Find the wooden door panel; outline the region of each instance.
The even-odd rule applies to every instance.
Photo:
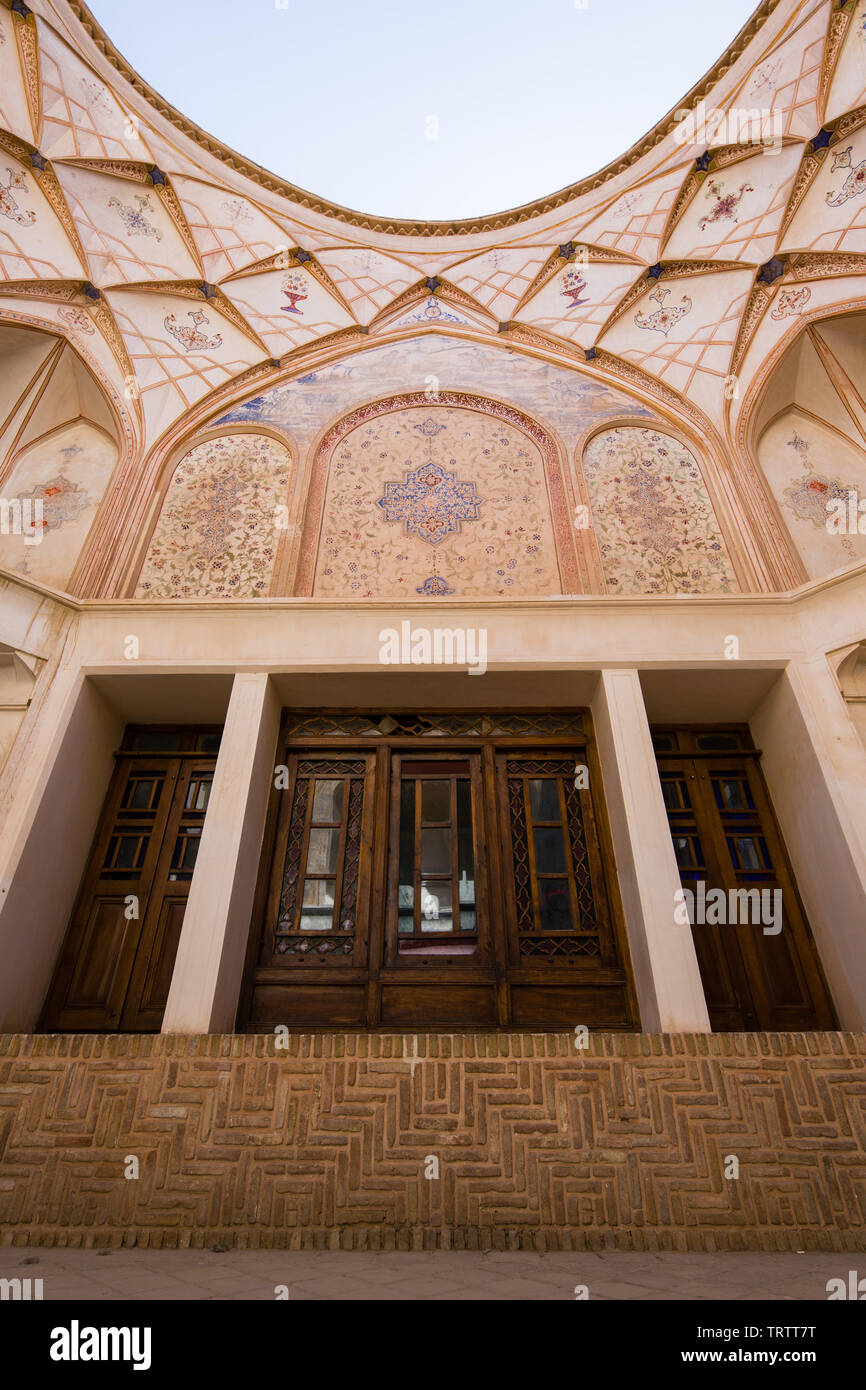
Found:
[[[382,1023],[387,1026],[421,1027],[426,1025],[459,1027],[485,1025],[495,1025],[497,1020],[496,995],[494,986],[447,983],[435,984],[426,982],[396,985],[385,983],[382,990]]]
[[[54,1002],[54,1017],[51,1026],[59,1030],[89,1029],[119,1021],[131,965],[139,937],[139,923],[126,917],[126,898],[111,895],[90,898],[88,914],[81,924],[75,957],[68,975]]]
[[[195,746],[216,746],[218,735],[189,727],[175,732],[147,731],[134,735],[142,748],[153,748],[153,753],[120,751],[116,756],[116,765],[75,910],[43,1014],[43,1028],[151,1032],[160,1028],[215,766],[214,753],[194,755]],[[129,729],[124,736],[126,747],[135,746]],[[161,743],[170,747],[173,757],[158,751]]]
[[[708,824],[710,812],[703,802],[698,764],[688,759],[672,761],[666,758],[658,770],[682,884],[696,893],[698,882],[719,885],[724,879],[723,865],[719,862],[717,841]],[[749,986],[748,976],[739,953],[730,951],[727,926],[705,923],[691,927],[691,932],[711,1021],[716,1031],[739,1031],[756,1026],[757,1013]]]
[[[122,1019],[122,1030],[136,1032],[159,1031],[167,1000],[187,902],[187,892],[182,892],[177,897],[163,896],[156,907],[154,928],[143,940],[137,954]]]
[[[716,735],[706,730],[664,733],[665,749],[678,746],[694,752],[691,758],[659,750],[659,773],[682,883],[697,893],[702,879],[705,893],[719,888],[724,895],[726,920],[718,924],[706,921],[693,923],[692,933],[711,1021],[714,1031],[825,1029],[835,1027],[833,1008],[762,776],[757,754],[749,750],[748,734],[728,731]],[[706,751],[717,742],[742,749],[739,753]],[[781,903],[781,930],[776,931],[770,912]],[[767,895],[746,900],[733,894]]]

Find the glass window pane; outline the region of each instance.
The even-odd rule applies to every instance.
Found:
[[[332,927],[336,885],[336,880],[306,879],[304,883],[300,929],[304,931],[317,931],[328,930]]]
[[[342,820],[345,784],[343,780],[329,779],[316,779],[312,813],[313,823],[336,823]]]
[[[150,808],[153,803],[153,794],[156,784],[155,779],[141,779],[131,784],[130,789],[131,795],[128,795],[124,805],[135,808]]]
[[[768,856],[760,852],[764,845],[756,837],[735,837],[734,842],[739,860],[739,866],[746,870],[762,870],[770,866]]]
[[[536,873],[563,873],[567,871],[565,848],[563,835],[561,827],[550,827],[548,828],[535,828],[533,832],[534,837],[536,868]]]
[[[413,931],[414,879],[414,839],[415,785],[414,781],[403,781],[401,785],[398,906],[399,914],[398,930],[404,931]]]
[[[212,783],[210,779],[192,779],[189,785],[185,805],[186,809],[192,809],[203,811],[207,809]]]
[[[542,931],[571,931],[573,926],[567,880],[562,880],[542,880],[538,881],[541,924]]]
[[[196,750],[201,752],[214,753],[219,751],[221,739],[221,733],[200,734],[196,741]]]
[[[310,874],[336,874],[341,831],[337,829],[314,828],[310,830],[306,870]]]
[[[472,827],[471,796],[471,787],[468,779],[459,779],[457,783],[458,853],[458,870],[460,902],[474,904],[474,851]]]
[[[147,837],[129,836],[120,836],[119,841],[113,841],[112,844],[117,846],[113,861],[113,867],[121,869],[132,869],[140,867],[143,857],[140,851],[147,843]],[[111,862],[111,846],[109,847],[109,862]]]
[[[421,874],[430,874],[449,873],[452,867],[451,858],[452,833],[450,829],[424,829],[421,833]]]
[[[422,819],[423,823],[438,822],[450,822],[451,818],[450,799],[450,781],[430,780],[424,779],[421,784],[422,792]]]
[[[666,778],[661,781],[663,797],[666,808],[670,810],[676,810],[690,807],[685,785],[674,779]]]
[[[533,821],[552,821],[559,822],[561,818],[558,785],[556,779],[531,779],[529,784],[531,813]]]
[[[421,885],[421,926],[423,932],[451,931],[453,923],[452,883],[449,879],[430,881]]]
[[[697,866],[699,861],[695,853],[695,847],[692,837],[682,836],[674,836],[673,841],[677,863],[680,868],[689,868]]]
[[[741,746],[739,737],[734,734],[704,734],[696,736],[696,746],[703,751],[710,751],[726,749],[737,749]]]
[[[733,811],[744,811],[752,809],[753,805],[749,790],[745,783],[739,778],[720,778],[714,780],[717,802],[722,809]]]
[[[167,752],[180,750],[182,736],[180,732],[162,732],[142,731],[133,735],[131,742],[132,749],[139,751],[154,751]]]

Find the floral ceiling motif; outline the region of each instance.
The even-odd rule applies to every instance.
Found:
[[[484,410],[441,405],[393,409],[364,418],[336,442],[330,459],[313,593],[317,596],[370,597],[465,595],[513,596],[562,592],[545,460],[537,443],[505,416],[515,414],[486,401]]]
[[[433,333],[457,332],[506,347],[519,339],[572,365],[589,360],[597,382],[636,366],[648,393],[698,411],[720,431],[746,398],[748,379],[726,395],[734,350],[747,313],[750,332],[768,308],[751,293],[774,263],[786,290],[816,292],[834,274],[834,252],[866,256],[866,126],[862,0],[841,7],[826,0],[783,0],[761,7],[700,88],[687,122],[666,118],[617,165],[533,205],[460,223],[417,223],[348,212],[269,176],[169,112],[111,49],[94,20],[75,4],[38,0],[28,59],[11,40],[2,46],[0,81],[0,271],[14,289],[0,299],[0,314],[32,316],[41,299],[95,287],[99,296],[98,331],[116,342],[114,391],[140,404],[146,448],[180,420],[190,404],[252,372],[266,379],[278,366],[300,377],[320,367],[315,355],[342,335],[349,347],[416,327]],[[151,282],[170,300],[197,294],[222,310],[191,326],[184,310],[156,337],[141,287]],[[758,135],[740,136],[743,103],[768,117]],[[175,343],[191,356],[179,390],[165,386],[176,374]],[[710,112],[723,138],[698,129],[700,111]],[[791,262],[807,251],[818,258],[807,275]],[[235,325],[245,342],[231,350],[223,318]],[[224,353],[217,370],[207,355],[221,346]]]
[[[386,482],[384,495],[377,503],[384,510],[387,521],[404,523],[406,535],[415,535],[432,545],[438,545],[449,533],[461,531],[461,522],[476,519],[481,499],[476,496],[474,482],[463,482],[432,458],[407,474],[403,482]]]
[[[590,495],[593,523],[598,537],[608,591],[615,594],[733,592],[739,587],[697,461],[680,441],[650,428],[621,427],[601,432],[591,440],[583,456],[583,468]]]
[[[286,505],[292,464],[287,449],[271,437],[245,433],[217,438],[195,446],[181,460],[173,474],[139,577],[136,597],[148,599],[261,597],[269,592],[280,538],[285,534]]]

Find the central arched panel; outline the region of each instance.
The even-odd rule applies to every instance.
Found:
[[[296,592],[329,598],[511,597],[559,594],[580,589],[557,442],[544,428],[516,409],[482,397],[440,392],[433,401],[419,394],[393,398],[356,409],[329,431],[318,450],[310,491]]]

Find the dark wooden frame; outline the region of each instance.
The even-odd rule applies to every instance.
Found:
[[[159,1031],[191,879],[172,875],[171,861],[182,823],[201,829],[207,812],[185,807],[190,783],[202,773],[211,781],[216,767],[217,752],[203,752],[194,746],[202,738],[221,734],[220,725],[130,725],[125,729],[73,911],[41,1014],[40,1031]],[[148,827],[148,847],[139,872],[105,871],[106,853],[113,835],[145,828],[146,814],[121,805],[131,778],[150,778],[159,772],[166,787]],[[171,750],[137,750],[132,747],[137,733],[180,735],[179,747]],[[81,973],[102,963],[102,985],[96,992]],[[123,909],[130,894],[139,899],[139,916],[128,920]]]
[[[653,725],[652,732],[657,745],[659,735],[671,737],[675,748],[655,748],[660,774],[675,772],[691,785],[691,811],[706,857],[707,888],[744,888],[726,841],[737,827],[725,825],[726,813],[718,808],[710,783],[713,772],[726,773],[747,783],[754,809],[738,828],[746,837],[760,836],[766,843],[773,870],[760,870],[766,881],[751,883],[752,887],[781,887],[785,924],[779,937],[767,937],[758,929],[707,924],[692,929],[714,1031],[793,1031],[834,1029],[837,1025],[833,1004],[787,851],[762,772],[760,750],[755,747],[748,725],[712,725]],[[785,1001],[773,987],[773,951],[779,980],[787,970],[789,983],[796,979],[801,1001]],[[719,735],[736,736],[740,747],[713,750],[699,747],[699,739]]]
[[[413,1027],[494,1029],[521,1026],[556,1029],[580,1024],[617,1029],[635,1028],[639,1018],[600,771],[589,712],[582,709],[567,712],[583,722],[580,734],[442,734],[432,738],[394,730],[382,735],[286,733],[306,712],[284,711],[277,762],[287,764],[293,755],[374,756],[376,768],[368,858],[369,888],[365,961],[356,950],[351,966],[310,961],[288,967],[266,962],[268,935],[277,902],[291,788],[272,790],[238,1014],[241,1031],[261,1031],[282,1023],[309,1029]],[[605,960],[564,964],[520,962],[509,943],[510,923],[506,877],[509,861],[508,828],[503,816],[496,765],[496,754],[553,750],[589,767],[589,790],[579,793],[592,856],[594,883],[604,887]],[[479,951],[471,956],[400,958],[386,949],[388,916],[397,910],[391,891],[398,840],[399,806],[396,796],[399,760],[451,760],[478,753],[473,806],[476,858],[476,888],[488,925],[486,941],[479,916]],[[366,716],[363,710],[309,710],[309,717],[340,720]],[[550,710],[490,710],[494,726],[497,717],[550,715]],[[393,710],[394,718],[414,716],[414,710]],[[454,716],[454,710],[436,710],[430,717]]]

